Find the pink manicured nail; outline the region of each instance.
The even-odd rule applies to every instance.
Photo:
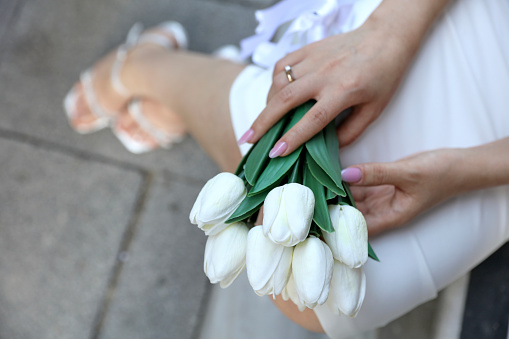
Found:
[[[342,179],[343,181],[347,182],[352,183],[360,181],[362,177],[362,173],[360,169],[355,167],[351,167],[344,169],[341,171]]]
[[[278,142],[272,149],[269,154],[270,159],[271,158],[275,158],[279,156],[285,152],[287,150],[288,146],[286,142]]]
[[[254,134],[254,130],[253,129],[249,129],[244,133],[238,141],[238,145],[241,145],[249,141]]]

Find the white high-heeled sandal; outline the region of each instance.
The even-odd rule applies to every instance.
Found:
[[[186,132],[176,133],[167,132],[155,126],[147,119],[143,113],[142,103],[142,99],[134,99],[128,104],[127,112],[138,125],[141,130],[149,135],[155,142],[144,142],[135,138],[122,129],[117,127],[116,125],[112,127],[113,132],[115,135],[128,151],[135,154],[139,154],[151,151],[157,148],[169,149],[174,144],[181,142],[187,134]]]
[[[115,60],[112,66],[110,75],[110,79],[113,89],[120,95],[127,99],[130,97],[129,92],[123,84],[120,78],[120,73],[126,58],[129,50],[138,44],[147,43],[156,44],[168,49],[172,49],[176,48],[183,49],[187,49],[187,35],[182,25],[173,21],[168,21],[157,26],[156,28],[171,35],[177,43],[175,45],[173,40],[162,34],[154,32],[142,33],[143,27],[140,23],[136,23],[129,31],[125,43],[118,47]],[[84,97],[89,107],[90,111],[96,118],[92,123],[82,126],[75,126],[71,123],[76,117],[76,103],[78,96],[76,86],[73,86],[64,99],[63,104],[67,117],[72,128],[77,132],[81,134],[88,134],[102,129],[111,125],[113,118],[119,113],[109,111],[100,105],[92,85],[93,74],[92,69],[88,69],[80,75],[80,81],[82,84]]]

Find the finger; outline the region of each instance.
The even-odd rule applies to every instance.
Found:
[[[267,96],[267,102],[270,102],[272,98],[286,86],[290,84],[288,77],[284,68],[283,71],[275,73],[273,76],[273,80],[271,87]],[[302,64],[296,64],[291,71],[292,77],[295,81],[298,77],[302,80],[304,76],[305,71],[301,65]]]
[[[269,156],[273,158],[279,156],[285,156],[291,153],[327,126],[327,124],[333,120],[339,112],[343,111],[345,105],[343,100],[339,99],[339,104],[331,101],[320,100],[306,113],[302,119],[278,140],[271,152]]]
[[[294,108],[304,103],[313,97],[313,87],[310,81],[304,78],[286,85],[275,95],[272,98],[267,105],[254,122],[246,134],[250,133],[249,139],[244,141],[252,143],[257,141],[277,122],[286,114]]]
[[[352,166],[342,170],[342,179],[352,185],[365,186],[392,185],[397,186],[403,179],[405,177],[403,167],[397,162],[390,162],[388,163],[368,163]]]
[[[289,54],[278,61],[275,65],[272,76],[273,82],[269,91],[267,98],[268,103],[272,98],[282,87],[287,85],[289,81],[288,76],[287,78],[285,67],[290,66],[291,67],[294,80],[301,78],[305,73],[300,69],[299,64],[303,61],[304,55],[300,52],[294,52]]]
[[[368,127],[370,123],[374,121],[378,115],[375,108],[371,105],[364,105],[362,106],[357,106],[354,110],[351,115],[346,118],[341,124],[338,129],[337,133],[340,146],[344,146],[348,145],[357,139],[362,133]]]

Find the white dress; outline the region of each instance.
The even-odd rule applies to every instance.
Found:
[[[446,147],[471,147],[509,136],[509,12],[509,3],[505,0],[457,0],[450,5],[432,28],[395,96],[381,115],[356,142],[340,151],[342,163],[346,166],[366,162],[380,162],[393,161],[418,152]],[[382,262],[368,261],[365,267],[367,290],[363,306],[356,318],[334,316],[325,306],[316,308],[315,312],[328,336],[332,338],[343,338],[384,325],[436,296],[438,291],[466,273],[506,242],[509,236],[509,185],[469,193],[450,200],[418,217],[406,226],[369,240]],[[270,85],[272,72],[270,65],[263,65],[269,67],[249,66],[237,78],[231,90],[230,102],[233,125],[237,138],[245,132],[265,105],[265,99]],[[379,1],[362,1],[362,6],[354,6],[352,14],[358,20],[349,27],[355,29],[376,7]]]

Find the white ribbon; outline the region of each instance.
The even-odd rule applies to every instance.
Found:
[[[265,68],[270,68],[280,59],[286,55],[308,44],[336,34],[343,33],[354,29],[361,25],[382,0],[284,0],[268,8],[256,11],[255,16],[259,23],[256,29],[256,34],[241,41],[241,58],[252,57],[253,63]],[[287,29],[277,41],[272,41],[277,29],[290,22]]]

